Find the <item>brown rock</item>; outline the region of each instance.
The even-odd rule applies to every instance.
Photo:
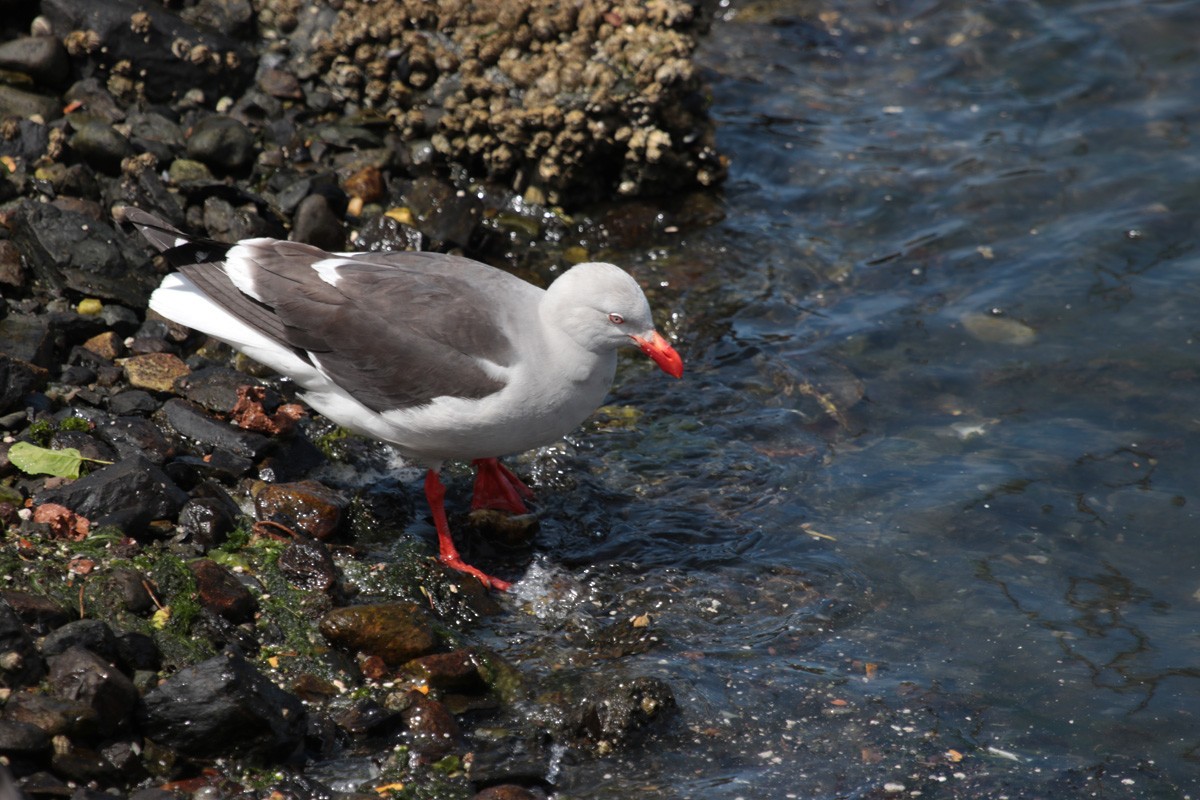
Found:
[[[404,671],[423,681],[432,687],[443,690],[475,692],[486,690],[486,683],[479,671],[473,652],[468,649],[461,649],[448,653],[439,653],[427,655],[413,660],[404,665]]]
[[[314,480],[296,482],[264,485],[254,496],[257,519],[261,521],[269,521],[281,524],[298,533],[322,540],[332,535],[340,525],[349,502],[341,494]]]
[[[8,239],[0,240],[0,284],[18,289],[24,286],[26,279],[24,265],[19,251],[16,245]]]
[[[133,387],[161,392],[172,392],[175,380],[190,373],[190,368],[178,357],[170,353],[158,352],[134,356],[124,360],[122,364],[128,380]]]
[[[92,337],[83,343],[83,348],[106,359],[112,360],[124,355],[125,346],[121,337],[113,331],[107,331]]]
[[[381,658],[389,665],[398,665],[432,651],[438,642],[429,619],[424,610],[417,603],[392,603],[344,607],[332,610],[323,617],[319,625],[321,631],[332,643],[349,650],[358,651]]]
[[[209,559],[198,559],[187,566],[195,577],[200,601],[202,605],[217,614],[235,623],[247,621],[252,617],[257,607],[257,603],[248,589],[226,568]]]
[[[402,716],[411,735],[414,749],[423,756],[432,760],[444,756],[454,749],[461,733],[453,717],[443,704],[416,690],[411,690],[407,696],[408,706],[404,710]]]
[[[368,166],[359,170],[344,180],[343,188],[349,196],[358,198],[367,203],[378,202],[384,196],[384,183],[382,174],[376,166]]]
[[[506,784],[489,787],[474,795],[473,800],[537,800],[537,796],[524,787],[512,784]]]

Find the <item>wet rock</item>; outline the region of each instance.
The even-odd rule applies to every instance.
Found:
[[[140,457],[157,466],[161,466],[172,451],[172,447],[160,430],[149,420],[142,417],[122,416],[98,423],[95,430],[96,435],[116,449],[120,460]]]
[[[49,671],[48,682],[52,694],[57,697],[82,703],[95,711],[101,735],[110,735],[126,729],[130,725],[139,694],[131,681],[106,659],[79,646],[74,646],[61,653],[47,659]]]
[[[152,520],[174,518],[187,499],[187,495],[174,484],[160,468],[141,456],[134,456],[98,470],[70,484],[42,492],[37,495],[37,503],[58,503],[99,525],[116,524],[132,534],[139,532]]]
[[[325,592],[332,588],[337,580],[337,569],[332,557],[325,545],[318,541],[307,539],[292,539],[280,555],[277,563],[280,570],[293,585],[306,590]]]
[[[91,738],[99,735],[100,723],[96,710],[84,702],[39,693],[19,692],[10,696],[3,709],[5,719],[34,726],[51,736],[63,735],[81,738]]]
[[[10,240],[0,240],[0,285],[14,289],[20,289],[25,285],[26,279],[24,268],[20,252]]]
[[[223,414],[231,413],[238,403],[240,390],[247,386],[265,388],[257,378],[224,366],[215,366],[198,369],[176,380],[174,390],[188,400],[201,406],[207,410]],[[276,408],[282,401],[280,395],[273,390],[267,389],[263,404],[269,408]]]
[[[21,251],[38,279],[53,289],[75,291],[85,296],[143,305],[157,282],[156,276],[147,271],[132,271],[128,269],[127,253],[122,250],[121,239],[109,224],[76,212],[64,211],[52,204],[23,201],[11,220],[12,241]]]
[[[46,665],[36,648],[31,636],[14,611],[6,602],[0,602],[0,686],[8,688],[19,688],[36,683],[45,673]]]
[[[56,98],[24,91],[5,84],[0,84],[0,118],[13,117],[46,121],[54,120],[62,115],[61,105]]]
[[[457,724],[451,714],[442,703],[416,690],[412,690],[406,694],[407,705],[401,713],[409,734],[409,740],[414,750],[423,757],[431,761],[446,755],[455,749],[461,734]]]
[[[0,321],[0,354],[41,369],[51,368],[60,362],[57,353],[59,346],[55,332],[51,328],[50,321],[47,317],[11,313]],[[35,372],[35,376],[43,374]]]
[[[385,215],[375,218],[363,226],[355,243],[356,247],[361,250],[371,252],[417,251],[426,249],[424,235],[413,226]]]
[[[63,88],[69,76],[70,66],[67,52],[59,40],[52,36],[30,36],[13,39],[0,44],[0,69],[9,70],[26,74],[37,83],[53,88]]]
[[[195,544],[205,551],[223,544],[236,526],[236,521],[227,504],[215,498],[191,498],[180,512],[178,522],[183,541]]]
[[[113,176],[121,174],[121,161],[136,154],[135,149],[128,139],[107,123],[99,121],[92,121],[79,126],[70,140],[71,149],[87,164],[100,172]]]
[[[165,351],[138,355],[125,359],[122,364],[128,381],[135,388],[159,392],[171,392],[176,380],[188,374],[190,370],[179,357]]]
[[[26,591],[11,589],[13,590],[0,590],[0,599],[9,606],[21,621],[35,631],[43,634],[68,622],[71,618],[71,613],[56,601],[45,596]]]
[[[512,784],[506,784],[489,787],[475,794],[472,800],[539,800],[539,796],[524,787]]]
[[[213,176],[207,165],[192,159],[179,158],[171,161],[168,170],[169,179],[171,184],[180,186],[192,183],[206,182],[212,180]]]
[[[149,636],[134,631],[130,631],[119,634],[116,639],[116,646],[120,665],[130,673],[145,672],[157,672],[161,667],[162,655],[155,641]]]
[[[590,742],[602,753],[628,744],[647,728],[672,716],[677,706],[669,685],[660,680],[649,676],[623,680],[606,680],[595,682],[573,713],[573,734]]]
[[[331,642],[345,649],[379,657],[389,665],[395,666],[432,651],[437,646],[437,640],[428,616],[421,607],[411,603],[388,603],[382,604],[353,606],[335,609],[327,613],[319,623],[320,630]]]
[[[195,639],[208,642],[213,650],[247,658],[256,658],[261,650],[260,643],[248,626],[235,624],[205,607],[201,607],[200,613],[192,620],[191,634]]]
[[[260,88],[270,96],[285,99],[297,100],[303,98],[303,91],[299,81],[295,74],[289,71],[275,68],[268,68],[261,72],[258,79]]]
[[[88,339],[83,343],[82,347],[92,353],[110,361],[124,355],[125,347],[122,338],[115,332],[110,330],[101,333]]]
[[[256,515],[259,520],[275,522],[303,535],[318,539],[329,538],[339,527],[350,501],[338,492],[314,480],[307,480],[297,482],[265,485],[254,494]]]
[[[301,743],[305,728],[305,712],[300,700],[280,689],[243,658],[219,656],[180,671],[146,695],[140,717],[145,735],[161,744],[193,757],[207,758],[231,754],[255,757],[284,757]]]
[[[203,451],[222,450],[247,458],[254,458],[261,454],[271,443],[267,437],[237,428],[227,422],[215,419],[193,404],[178,398],[174,398],[164,403],[157,417],[181,437],[198,445]]]
[[[538,517],[534,514],[516,514],[490,509],[473,509],[468,516],[468,525],[478,531],[490,541],[494,541],[510,547],[530,546],[540,527]]]
[[[51,449],[58,450],[69,448],[73,448],[79,451],[84,458],[89,459],[94,463],[84,465],[87,469],[99,462],[112,463],[116,461],[117,455],[115,450],[110,445],[83,431],[66,430],[56,432],[50,439],[48,444]]]
[[[41,729],[30,723],[5,720],[0,720],[0,755],[9,756],[25,757],[48,754],[51,746],[50,735]]]
[[[466,692],[479,692],[487,689],[487,683],[479,671],[477,662],[473,652],[467,648],[446,653],[437,653],[424,656],[411,660],[404,665],[404,672],[434,688],[445,691]]]
[[[345,249],[345,232],[341,219],[331,208],[327,199],[319,194],[311,194],[300,202],[293,219],[292,240],[313,245],[329,251],[337,252]]]
[[[118,79],[107,81],[113,93],[120,96],[134,96],[139,90],[153,103],[169,101],[189,90],[197,90],[215,99],[225,95],[236,96],[252,81],[255,65],[253,54],[238,42],[216,31],[194,27],[167,10],[126,0],[42,0],[41,13],[59,35],[65,35],[67,48],[72,55],[86,62],[86,72],[113,75]],[[129,35],[132,25],[137,25],[136,35]]]
[[[120,771],[100,753],[90,748],[74,746],[64,751],[56,750],[52,758],[51,765],[54,772],[74,782],[83,783],[111,784],[120,779]]]
[[[403,720],[399,712],[389,710],[370,697],[353,702],[349,707],[334,713],[333,720],[338,727],[352,736],[359,737],[384,735],[399,727]]]
[[[122,392],[110,398],[108,404],[109,411],[119,416],[138,415],[148,415],[159,409],[159,403],[148,392],[134,389]]]
[[[122,608],[131,613],[139,615],[148,614],[156,607],[149,591],[147,578],[135,569],[126,567],[114,567],[106,578],[106,581],[113,591],[114,596],[119,600]]]
[[[418,227],[422,233],[434,241],[444,245],[467,246],[482,216],[482,204],[475,195],[457,189],[449,183],[430,176],[421,176],[404,196],[418,221]]]
[[[62,654],[72,647],[82,647],[110,661],[117,660],[116,636],[108,624],[98,619],[79,619],[68,623],[51,632],[43,639],[41,650],[44,657],[49,658]]]
[[[250,166],[256,155],[256,143],[254,133],[239,121],[229,117],[214,115],[205,118],[196,124],[187,143],[187,153],[190,158],[203,163],[219,172],[237,172]]]
[[[130,131],[130,140],[138,151],[152,153],[160,165],[170,164],[177,153],[182,152],[184,143],[183,129],[174,121],[158,113],[136,111],[129,114],[126,121]]]
[[[39,390],[46,385],[48,374],[47,370],[15,357],[0,352],[0,414],[22,407],[22,401],[31,392]]]
[[[248,589],[226,568],[209,559],[199,559],[188,564],[188,568],[196,579],[196,585],[201,604],[211,611],[236,624],[250,620],[257,609],[257,602]]]
[[[179,12],[182,18],[193,25],[217,31],[232,38],[245,38],[254,31],[254,10],[249,0],[200,0]]]

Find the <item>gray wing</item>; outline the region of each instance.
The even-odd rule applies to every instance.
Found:
[[[180,266],[180,270],[216,302],[263,333],[309,359],[360,402],[377,412],[423,404],[439,396],[480,398],[504,388],[505,382],[486,372],[480,361],[509,367],[515,355],[512,339],[500,324],[515,309],[535,313],[540,290],[509,274],[466,259],[433,253],[395,253],[336,256],[303,244],[263,239],[240,243],[235,267],[247,269],[252,278],[255,298],[241,292],[224,273],[230,262]],[[335,283],[326,282],[313,264],[337,265]]]

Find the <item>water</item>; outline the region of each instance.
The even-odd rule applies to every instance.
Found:
[[[1200,2],[847,2],[830,5],[793,1],[723,7],[700,57],[712,80],[722,150],[732,158],[723,223],[664,237],[649,251],[609,254],[652,283],[689,368],[679,386],[631,359],[612,401],[644,411],[634,429],[598,426],[533,464],[546,506],[538,557],[585,587],[551,614],[514,614],[500,633],[510,656],[551,661],[556,627],[601,627],[613,620],[648,612],[662,644],[604,667],[669,681],[682,707],[682,721],[633,752],[560,766],[559,789],[570,797],[823,798],[864,797],[1196,797],[1200,779],[1200,547],[1196,516],[1198,462],[1200,149],[1193,130],[1200,115]]]

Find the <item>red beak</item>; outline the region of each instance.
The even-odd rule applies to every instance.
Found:
[[[645,354],[649,356],[664,372],[678,379],[682,377],[684,367],[682,359],[669,342],[656,331],[653,331],[648,339],[630,335],[633,340]]]

